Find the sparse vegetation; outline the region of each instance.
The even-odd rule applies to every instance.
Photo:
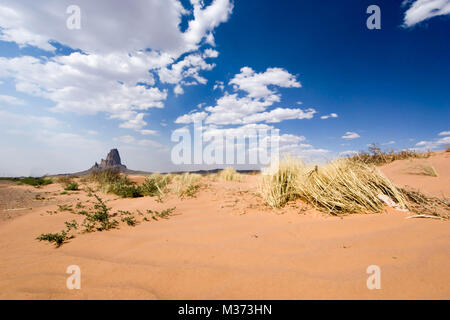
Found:
[[[176,208],[177,207],[172,207],[174,208],[169,208],[161,211],[161,212],[154,210],[147,210],[147,213],[151,215],[151,218],[157,221],[159,219],[157,218],[167,219]]]
[[[178,196],[182,198],[185,197],[194,197],[200,188],[199,181],[201,177],[199,174],[184,173],[175,177],[176,182],[174,190],[177,195]]]
[[[141,186],[142,193],[147,196],[157,196],[161,200],[169,191],[167,186],[171,183],[172,179],[172,175],[168,174],[164,175],[158,174],[154,174],[147,178]]]
[[[399,189],[407,200],[407,208],[412,212],[416,213],[420,215],[428,215],[438,217],[445,219],[450,219],[450,203],[448,199],[443,198],[431,197],[424,194],[418,191],[406,189]]]
[[[414,158],[427,158],[430,156],[430,152],[422,153],[412,150],[407,149],[398,151],[393,150],[389,151],[382,151],[378,144],[373,143],[369,146],[368,151],[362,151],[348,158],[349,159],[367,164],[371,164],[379,166],[390,163],[396,160],[400,160]]]
[[[405,208],[406,202],[402,193],[375,167],[347,159],[339,159],[320,167],[307,165],[300,160],[290,158],[281,162],[277,172],[263,178],[262,189],[262,196],[271,207],[280,207],[290,200],[300,198],[320,210],[332,214],[341,214],[375,212],[380,212],[386,205],[379,195],[386,195],[400,207]]]
[[[425,163],[420,163],[415,165],[415,166],[409,168],[407,172],[411,174],[428,176],[437,177],[438,177],[438,174],[433,166],[427,162],[423,162]]]
[[[220,179],[227,181],[241,181],[241,176],[235,169],[231,167],[227,167],[219,172],[218,175]]]
[[[94,196],[97,201],[94,205],[94,213],[85,212],[85,218],[83,222],[83,226],[85,227],[85,232],[91,232],[94,230],[100,231],[107,230],[114,228],[118,225],[118,222],[110,217],[109,211],[112,209],[108,208],[101,198],[95,194]]]
[[[69,183],[69,184],[65,186],[64,190],[69,191],[74,191],[79,190],[79,187],[78,183],[74,182],[73,182]]]
[[[25,184],[33,186],[37,188],[48,185],[53,183],[53,181],[51,178],[41,177],[27,177],[23,178],[1,178],[2,180],[6,180],[16,182],[19,184]]]
[[[72,236],[68,236],[68,234],[66,231],[62,231],[59,233],[51,233],[41,234],[39,237],[35,238],[40,241],[47,241],[51,243],[55,243],[56,247],[59,247],[69,239],[74,237]]]

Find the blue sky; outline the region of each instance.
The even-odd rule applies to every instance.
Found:
[[[0,175],[40,175],[84,170],[106,155],[110,148],[117,146],[127,167],[150,171],[180,170],[171,162],[170,151],[174,144],[170,139],[172,131],[189,125],[194,116],[203,118],[207,130],[242,129],[249,125],[280,128],[282,148],[308,160],[325,160],[334,158],[343,152],[353,152],[367,148],[367,144],[375,142],[386,148],[441,149],[450,142],[449,114],[450,34],[450,0],[382,1],[267,1],[255,0],[175,1],[141,1],[128,6],[120,1],[63,1],[49,0],[38,2],[4,0],[0,6],[0,146],[3,155],[0,165]],[[377,4],[381,12],[381,30],[369,30],[366,26],[367,6]],[[77,3],[81,14],[81,30],[71,30],[66,27],[67,7]]]

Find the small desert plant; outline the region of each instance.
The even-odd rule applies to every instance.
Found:
[[[176,208],[177,207],[172,207],[174,208],[169,208],[161,211],[161,212],[154,210],[147,210],[147,213],[151,215],[152,219],[157,220],[159,219],[157,218],[167,219]]]
[[[219,172],[218,175],[220,178],[221,179],[227,181],[241,181],[241,176],[235,169],[231,167],[227,167]]]
[[[172,175],[168,174],[164,175],[158,174],[153,174],[145,180],[143,184],[140,186],[143,194],[147,196],[158,196],[156,197],[161,198],[169,192],[167,187],[170,183],[172,179]]]
[[[128,226],[135,226],[137,223],[137,221],[135,217],[133,216],[125,216],[121,218],[121,219],[122,222],[126,222]]]
[[[63,205],[58,205],[58,211],[63,212],[65,211],[69,212],[73,212],[73,210],[72,205],[65,204]]]
[[[74,230],[78,229],[78,224],[76,220],[73,220],[68,222],[66,221],[65,223],[67,232],[70,232],[73,228]]]
[[[101,198],[95,194],[94,196],[97,201],[94,205],[94,212],[92,213],[84,212],[86,217],[82,225],[85,227],[85,232],[90,232],[95,229],[99,231],[108,230],[116,227],[118,223],[116,220],[111,220],[109,212],[112,208],[108,208]]]
[[[137,186],[133,184],[129,184],[121,182],[119,183],[111,184],[108,192],[110,192],[120,196],[124,198],[131,198],[142,197],[143,195],[142,191],[140,186]]]
[[[200,185],[199,186],[199,181],[201,177],[199,174],[184,173],[180,175],[175,178],[176,182],[175,187],[175,193],[180,197],[188,196],[189,197],[193,197],[199,189]]]
[[[69,237],[67,232],[66,231],[62,231],[59,233],[50,233],[42,234],[38,237],[36,239],[40,241],[47,241],[51,243],[55,243],[56,247],[59,247],[65,242],[69,239],[73,237],[74,236],[71,236]]]
[[[64,190],[69,191],[74,191],[79,190],[79,186],[78,183],[74,182],[67,184],[64,189]]]

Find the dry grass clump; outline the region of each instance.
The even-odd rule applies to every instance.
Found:
[[[427,163],[424,163],[418,164],[413,167],[410,167],[407,172],[407,173],[417,175],[422,175],[427,176],[438,177],[438,174],[434,167],[430,164],[426,162]]]
[[[96,170],[91,172],[87,179],[89,181],[95,182],[101,185],[105,185],[117,183],[123,178],[120,173],[121,172],[117,169],[107,169],[103,170]]]
[[[73,178],[70,176],[60,176],[55,179],[55,182],[65,186],[69,184],[73,183]]]
[[[182,173],[184,174],[178,175],[174,178],[175,182],[174,190],[178,197],[193,197],[199,189],[200,187],[199,181],[201,177],[202,176],[198,174],[186,173]]]
[[[228,181],[241,181],[242,179],[241,175],[233,168],[232,167],[228,167],[218,172],[218,177],[223,180]]]
[[[275,173],[263,176],[259,187],[263,198],[271,207],[278,208],[282,206],[290,200],[294,199],[297,195],[297,179],[303,171],[304,165],[301,160],[290,157],[286,157],[283,161],[280,162]]]
[[[427,196],[423,194],[418,191],[405,189],[399,189],[404,195],[408,202],[407,207],[410,211],[418,214],[421,216],[432,216],[441,218],[446,219],[450,219],[450,203],[448,199]]]
[[[339,159],[320,167],[307,165],[300,160],[288,159],[281,162],[278,171],[272,175],[263,177],[262,190],[263,199],[272,207],[280,207],[291,199],[300,198],[322,211],[332,214],[341,214],[379,212],[386,206],[380,195],[388,196],[399,208],[406,208],[405,199],[400,191],[374,167],[347,159]]]
[[[367,164],[373,164],[378,166],[390,163],[396,160],[400,160],[414,158],[427,158],[430,156],[430,152],[425,153],[421,153],[416,151],[410,150],[404,150],[396,151],[392,149],[391,151],[382,151],[380,147],[376,144],[371,144],[368,149],[368,151],[362,151],[355,155],[349,157],[349,159]]]

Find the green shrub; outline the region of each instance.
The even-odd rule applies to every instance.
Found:
[[[133,184],[117,183],[112,185],[111,186],[109,192],[111,192],[124,198],[131,198],[142,197],[143,195],[142,191],[140,187]]]
[[[64,190],[69,191],[74,191],[78,190],[79,186],[78,183],[74,182],[71,183],[65,186]]]
[[[72,236],[69,237],[66,231],[63,231],[59,233],[52,233],[42,234],[38,237],[36,239],[40,241],[47,241],[51,243],[54,242],[56,246],[56,247],[60,247],[63,243],[67,241],[69,239],[74,237]]]
[[[147,196],[157,196],[160,198],[165,195],[168,191],[167,187],[170,183],[172,179],[172,176],[170,175],[153,174],[153,175],[147,178],[141,186],[142,193]]]
[[[49,178],[41,177],[37,178],[33,177],[27,177],[25,178],[19,178],[17,181],[21,184],[27,184],[35,187],[38,188],[42,186],[48,185],[53,183],[53,180]]]

